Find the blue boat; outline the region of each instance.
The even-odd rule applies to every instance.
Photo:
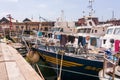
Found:
[[[39,48],[33,48],[33,50],[38,51],[41,57],[41,59],[47,62],[53,67],[57,74],[57,76],[59,75],[61,66],[60,67],[61,63],[62,60],[61,79],[62,80],[99,80],[98,73],[103,67],[103,55],[93,54],[87,54],[87,56],[81,54],[80,55],[76,54],[70,55],[72,53],[68,53],[60,54],[59,52],[51,51],[50,49],[56,49],[52,47],[50,47],[49,46],[49,50],[46,50],[46,46],[42,46],[44,45],[40,46],[39,44]],[[94,56],[94,59],[90,59],[89,57],[91,57]]]

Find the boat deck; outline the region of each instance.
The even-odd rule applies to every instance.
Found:
[[[0,80],[43,80],[42,77],[39,76],[36,72],[26,61],[17,51],[18,50],[16,50],[10,46],[5,43],[0,43]]]

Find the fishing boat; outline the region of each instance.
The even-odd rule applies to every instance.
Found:
[[[46,38],[39,38],[39,39],[41,43],[38,44],[37,47],[35,47],[32,49],[39,52],[42,59],[43,60],[47,62],[53,67],[57,74],[57,78],[61,73],[61,79],[64,80],[71,80],[75,79],[79,80],[84,79],[82,80],[87,80],[91,78],[91,80],[98,80],[98,75],[97,77],[99,70],[101,70],[103,66],[103,59],[104,51],[103,53],[99,53],[100,50],[90,50],[87,48],[87,44],[83,45],[85,46],[80,45],[79,47],[74,47],[73,44],[69,44],[69,43],[65,45],[60,45],[61,40],[60,42],[58,39]],[[84,40],[79,41],[81,42]],[[56,42],[54,41],[56,40]]]
[[[48,38],[49,39],[45,38],[46,39],[42,38],[41,37],[41,40],[39,37],[40,43],[36,45],[38,46],[33,47],[33,50],[38,51],[40,55],[42,60],[43,60],[49,64],[53,67],[57,74],[57,77],[59,77],[59,74],[62,80],[71,80],[75,79],[79,80],[83,79],[84,80],[89,80],[87,79],[92,80],[96,80],[100,79],[98,77],[98,73],[103,67],[103,58],[104,52],[100,49],[96,48],[92,49],[88,49],[88,48],[87,44],[83,45],[82,44],[84,40],[84,38],[79,39],[81,40],[80,43],[82,43],[78,46],[80,47],[75,47],[74,44],[69,44],[69,43],[65,45],[60,45],[60,41],[55,39],[56,41],[56,42],[52,40],[52,41]]]
[[[82,79],[87,80],[91,78],[91,80],[95,79],[97,80],[98,78],[98,74],[99,70],[101,70],[103,66],[103,54],[91,53],[88,54],[86,53],[83,54],[78,52],[76,55],[76,53],[72,53],[71,49],[73,48],[71,46],[71,48],[69,52],[64,52],[65,48],[65,47],[52,46],[48,46],[48,47],[43,45],[39,45],[38,48],[36,48],[32,49],[39,52],[42,59],[47,62],[52,66],[53,66],[56,72],[57,72],[57,76],[59,75],[60,71],[61,68],[62,70],[61,75],[61,79],[64,80],[71,80],[75,79],[80,80]],[[62,64],[62,68],[61,66]]]

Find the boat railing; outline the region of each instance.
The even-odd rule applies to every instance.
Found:
[[[112,73],[113,73],[111,77],[113,79],[111,80],[115,80],[115,69],[118,64],[119,60],[119,57],[117,57],[114,55],[108,55],[109,52],[108,51],[106,55],[106,52],[104,55],[104,59],[103,72],[103,76],[105,79],[105,75],[107,71],[106,72],[107,68],[111,68],[112,69]],[[117,53],[116,52],[116,54],[117,54]]]
[[[85,54],[89,54],[89,49],[88,51],[87,45],[83,46],[75,47],[73,45],[59,46],[52,46],[46,45],[45,48],[46,46],[46,50],[51,51],[52,48],[53,52],[59,52],[59,50],[65,50],[65,54],[66,53],[70,54],[71,53],[75,55],[79,55],[78,56],[83,54],[87,55]]]

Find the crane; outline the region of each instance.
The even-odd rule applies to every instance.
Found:
[[[12,18],[10,13],[9,15],[8,13],[7,18],[9,18],[10,24],[10,31],[12,27]]]
[[[47,22],[50,22],[48,20],[40,16],[39,17],[40,22],[41,20],[41,19]]]

